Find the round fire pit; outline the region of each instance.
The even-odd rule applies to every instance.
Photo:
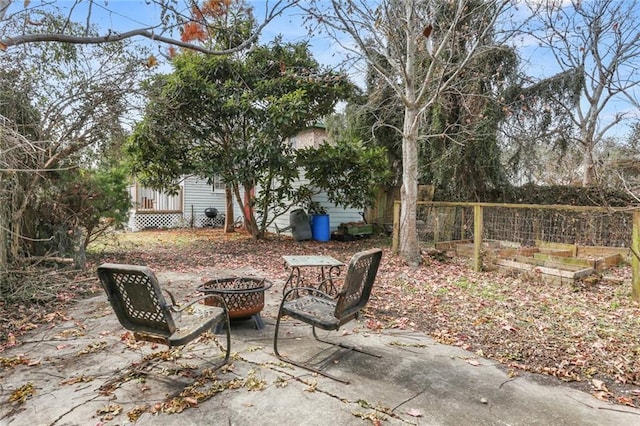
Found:
[[[264,306],[264,291],[268,289],[272,286],[271,282],[265,279],[256,277],[230,277],[228,278],[219,278],[210,280],[198,287],[198,291],[208,294],[217,294],[223,297],[228,307],[230,319],[244,319],[253,318],[259,330],[264,327],[260,314]],[[206,298],[204,304],[212,306],[219,306],[219,302],[214,298]]]

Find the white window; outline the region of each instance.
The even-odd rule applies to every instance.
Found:
[[[293,136],[288,138],[290,147],[293,149],[297,149],[298,148],[297,144],[297,140],[296,136]]]
[[[217,175],[215,175],[213,180],[212,189],[213,192],[224,192],[225,190],[225,184],[221,176]]]

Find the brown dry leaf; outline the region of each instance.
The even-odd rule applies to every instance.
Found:
[[[94,376],[87,376],[81,375],[79,376],[73,377],[60,382],[60,385],[69,385],[84,382],[89,382],[94,380]]]
[[[604,387],[593,389],[612,402],[626,405],[630,397],[636,406],[640,405],[640,370],[636,351],[640,344],[637,323],[640,318],[640,304],[634,302],[621,288],[632,280],[631,267],[624,265],[608,270],[606,274],[620,279],[615,282],[602,280],[586,287],[580,283],[557,285],[539,280],[535,277],[492,271],[477,273],[471,270],[467,259],[448,253],[444,256],[424,255],[425,263],[417,268],[409,268],[402,258],[391,253],[386,240],[374,238],[359,241],[293,244],[291,238],[271,236],[264,240],[254,240],[244,232],[225,234],[221,228],[203,229],[152,230],[117,234],[118,249],[94,261],[122,263],[143,263],[159,272],[170,271],[210,274],[212,265],[220,269],[251,268],[274,282],[287,279],[289,271],[283,268],[282,256],[326,254],[346,263],[356,251],[381,246],[385,251],[369,303],[364,313],[364,323],[370,331],[400,326],[411,327],[430,336],[441,343],[462,347],[475,354],[479,363],[486,357],[501,363],[508,369],[510,378],[523,371],[559,378],[560,384],[582,386],[596,375]],[[65,312],[57,302],[44,309],[20,305],[3,310],[11,315],[8,322],[0,322],[0,335],[13,336],[9,344],[21,339],[21,329],[50,322],[51,328],[64,320]],[[139,344],[132,338],[122,340],[134,349]]]
[[[603,391],[596,391],[591,393],[595,398],[600,400],[603,401],[609,401],[610,396],[609,392]]]
[[[19,404],[25,404],[26,400],[35,395],[36,391],[33,383],[29,382],[12,392],[9,398],[9,402],[15,402]]]
[[[127,417],[129,421],[134,423],[138,420],[140,416],[148,410],[149,406],[148,404],[144,404],[146,405],[142,405],[134,407],[134,408],[127,412]]]
[[[16,346],[16,339],[14,334],[13,333],[9,333],[7,339],[7,341],[4,346],[7,347],[11,347]]]
[[[29,360],[31,361],[27,361],[26,364],[27,366],[31,367],[40,365],[41,360]]]
[[[596,379],[593,379],[592,382],[593,386],[595,390],[608,392],[608,390],[604,382],[600,380]]]

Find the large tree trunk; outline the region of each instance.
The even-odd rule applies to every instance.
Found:
[[[595,174],[593,158],[592,151],[592,147],[586,144],[583,152],[582,175],[582,186],[588,186],[593,184]]]
[[[401,195],[400,239],[399,246],[400,254],[410,266],[418,266],[422,261],[417,235],[416,214],[417,210],[418,166],[418,151],[417,144],[419,132],[419,109],[416,103],[416,69],[415,65],[417,50],[416,40],[413,23],[415,24],[413,2],[404,3],[406,21],[411,24],[407,25],[404,75],[405,73],[405,110],[403,126],[403,140],[402,145],[403,167]]]
[[[418,113],[416,109],[407,107],[405,110],[403,140],[403,169],[401,193],[400,241],[400,254],[410,266],[416,266],[420,264],[422,260],[417,235],[416,215],[417,209],[417,197],[418,151],[417,147],[418,131],[417,121]]]

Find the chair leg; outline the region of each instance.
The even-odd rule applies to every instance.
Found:
[[[279,328],[281,316],[278,315],[275,332],[274,341],[274,352],[278,359],[301,368],[311,371],[329,378],[345,384],[349,384],[349,381],[344,379],[339,378],[307,364],[295,361],[289,358],[284,356],[279,353],[277,344],[278,338]]]
[[[230,358],[231,336],[230,320],[225,302],[223,308],[225,311],[225,318],[224,322],[220,322],[216,324],[213,330],[214,334],[220,334],[224,328],[226,332],[226,348],[224,361],[215,367],[215,371],[228,363]]]
[[[274,344],[274,352],[278,359],[299,367],[316,373],[329,378],[345,384],[349,384],[349,380],[342,379],[331,374],[325,372],[320,369],[305,363],[295,361],[280,354],[278,350],[278,344],[279,328],[282,315],[281,309],[279,310],[275,327]],[[322,340],[317,335],[314,327],[312,327],[313,333],[316,340],[336,346],[338,346],[373,356],[380,358],[381,356],[364,351],[347,345],[339,344]]]
[[[316,373],[348,385],[349,381],[345,380],[324,372],[314,367],[307,364],[297,362],[291,359],[280,354],[278,350],[278,343],[279,329],[282,316],[282,305],[283,301],[278,312],[275,328],[274,341],[274,352],[277,358],[283,361],[299,367]]]

